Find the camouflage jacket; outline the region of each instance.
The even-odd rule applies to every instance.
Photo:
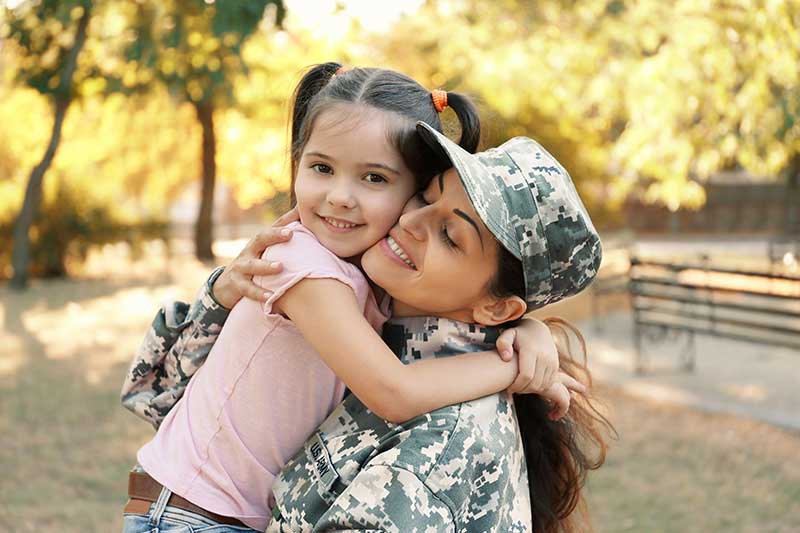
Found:
[[[268,531],[318,531],[352,529],[387,531],[530,531],[530,506],[525,459],[513,405],[503,393],[443,408],[398,425],[385,422],[370,411],[352,394],[339,405],[282,471],[273,487],[276,504]],[[213,274],[191,306],[181,302],[170,302],[160,309],[134,360],[123,387],[122,402],[125,407],[157,427],[180,397],[193,373],[203,364],[229,313],[210,296]],[[384,340],[403,361],[492,349],[500,331],[440,318],[392,318],[384,327]]]
[[[122,405],[157,428],[166,415],[183,394],[190,378],[205,361],[230,311],[219,304],[212,296],[211,287],[224,268],[219,266],[211,275],[200,291],[194,303],[190,305],[179,301],[166,302],[159,311],[135,355],[124,381],[121,393]]]
[[[504,392],[437,410],[399,425],[386,422],[372,413],[353,395],[348,396],[284,468],[273,486],[276,505],[268,532],[353,530],[405,532],[439,532],[528,531],[532,528],[526,466],[519,429],[512,404]],[[384,328],[384,339],[405,363],[417,359],[449,356],[465,352],[492,349],[499,331],[435,317],[391,319]]]

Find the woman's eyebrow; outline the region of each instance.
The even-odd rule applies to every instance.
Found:
[[[475,221],[465,213],[459,209],[453,209],[453,213],[462,218],[472,225],[478,235],[482,250],[484,249],[484,246],[479,228]]]

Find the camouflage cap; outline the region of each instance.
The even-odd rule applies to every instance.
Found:
[[[417,132],[438,155],[446,158],[456,170],[479,216],[498,241],[522,263],[525,280],[525,298],[529,311],[575,294],[587,287],[597,274],[602,255],[600,239],[568,173],[556,159],[534,140],[524,137],[516,137],[497,147],[475,154],[470,154],[445,136],[423,122],[417,122]]]

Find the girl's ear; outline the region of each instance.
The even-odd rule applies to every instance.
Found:
[[[473,320],[477,323],[488,326],[493,326],[518,319],[524,315],[527,309],[526,303],[519,296],[511,296],[499,299],[493,298],[487,298],[473,308]]]

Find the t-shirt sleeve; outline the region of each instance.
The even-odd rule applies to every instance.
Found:
[[[315,531],[424,531],[453,532],[455,526],[450,509],[413,473],[405,469],[384,465],[375,465],[365,469],[356,476],[353,481],[336,499],[314,527]]]
[[[350,287],[358,299],[359,307],[364,308],[365,290],[368,286],[366,280],[357,268],[341,259],[325,248],[310,234],[302,230],[295,230],[289,241],[271,246],[262,255],[262,259],[269,261],[279,261],[283,267],[281,272],[273,275],[253,277],[253,281],[262,288],[268,296],[264,306],[264,312],[271,315],[273,305],[292,287],[300,281],[307,278],[324,278],[335,279]]]

